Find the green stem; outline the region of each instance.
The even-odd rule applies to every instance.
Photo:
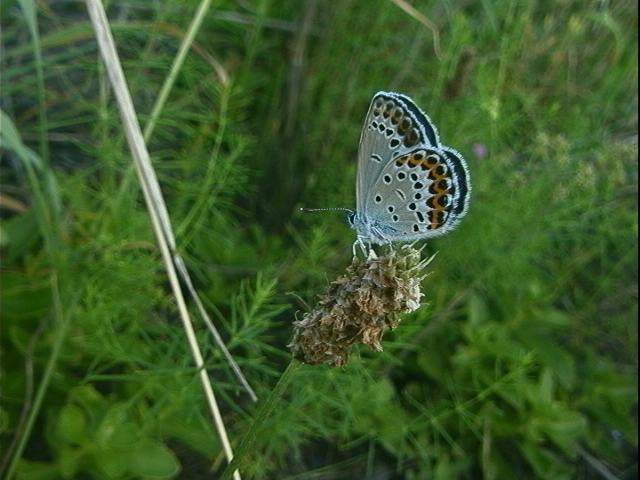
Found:
[[[233,460],[227,466],[219,480],[229,480],[234,472],[239,468],[248,448],[253,445],[255,439],[265,422],[270,416],[275,407],[278,403],[292,379],[295,373],[303,363],[293,359],[288,366],[280,378],[274,389],[266,401],[262,406],[249,430],[245,435],[235,452]]]

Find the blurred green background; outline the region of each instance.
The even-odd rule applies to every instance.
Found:
[[[253,444],[242,474],[249,479],[624,479],[637,477],[637,131],[638,125],[637,2],[631,1],[279,0],[219,0],[211,3],[148,144],[167,201],[180,249],[207,307],[252,386],[264,402],[288,363],[292,324],[350,262],[354,235],[340,212],[302,213],[300,207],[354,207],[358,139],[369,101],[377,90],[397,91],[412,97],[438,125],[442,141],[467,157],[474,190],[469,213],[457,230],[428,244],[424,254],[438,253],[423,284],[425,305],[385,336],[381,355],[362,347],[345,368],[302,366]],[[1,1],[2,123],[1,194],[0,477],[20,479],[217,479],[226,462],[204,401],[132,166],[120,119],[83,2]],[[141,124],[145,125],[199,2],[109,2],[107,11]],[[205,326],[197,324],[199,339],[234,446],[252,424],[257,408],[239,388]]]

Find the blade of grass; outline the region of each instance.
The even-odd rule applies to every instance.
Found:
[[[60,258],[58,246],[59,238],[59,217],[61,205],[56,182],[48,163],[49,155],[48,138],[46,134],[48,130],[45,104],[43,62],[35,3],[31,0],[23,0],[19,2],[30,32],[35,63],[39,112],[39,122],[43,133],[40,137],[40,157],[23,144],[16,128],[4,112],[0,112],[1,142],[17,154],[25,168],[31,192],[34,198],[39,230],[45,241],[45,247],[53,272],[50,277],[52,297],[55,307],[54,321],[56,326],[53,345],[46,366],[34,397],[32,407],[27,414],[22,431],[16,432],[17,440],[6,470],[6,479],[12,478],[34,426],[44,400],[64,342],[69,324],[68,313],[62,306],[57,272],[60,267]]]
[[[136,170],[143,192],[170,282],[180,314],[189,346],[199,373],[200,380],[212,414],[227,460],[231,463],[233,454],[213,389],[204,366],[204,362],[180,285],[173,258],[176,254],[176,246],[171,230],[168,213],[164,203],[157,178],[151,164],[149,156],[117,53],[102,3],[98,0],[87,0],[87,6],[99,46],[119,107],[128,144],[131,150]],[[233,475],[236,480],[242,479],[236,470]]]
[[[58,272],[62,269],[58,246],[58,224],[57,218],[60,204],[55,179],[49,168],[38,155],[23,144],[13,123],[5,113],[0,110],[0,125],[2,125],[0,143],[3,147],[16,153],[25,169],[34,201],[39,230],[44,239],[48,257],[52,267],[50,282],[53,302],[55,307],[53,317],[54,327],[54,339],[47,363],[22,430],[16,432],[17,441],[6,471],[6,479],[12,479],[41,408],[51,380],[56,368],[69,324],[69,308],[63,308]]]
[[[434,53],[438,59],[442,60],[442,54],[440,44],[439,31],[437,25],[411,5],[405,0],[389,0],[413,18],[427,27],[432,33]]]
[[[147,142],[152,134],[158,118],[165,105],[167,99],[186,57],[187,52],[192,45],[196,35],[199,31],[206,14],[210,8],[212,0],[203,0],[200,4],[194,17],[187,31],[187,34],[182,43],[168,75],[159,93],[158,98],[153,108],[148,122],[144,130],[144,138]],[[209,56],[209,59],[215,69],[221,84],[226,86],[229,82],[229,77],[225,69],[213,58]]]
[[[286,389],[303,363],[297,360],[292,359],[268,398],[261,407],[250,428],[243,438],[236,451],[236,455],[224,471],[219,480],[228,480],[233,472],[240,467],[246,452],[252,444],[266,420],[267,420],[279,401],[282,397]]]
[[[47,113],[44,85],[44,75],[42,67],[43,63],[40,37],[37,23],[36,6],[34,0],[19,0],[20,7],[23,10],[25,19],[31,35],[32,49],[35,59],[37,83],[39,87],[37,90],[38,100],[39,121],[42,133],[40,137],[40,153],[41,157],[44,161],[48,161],[49,155],[49,145],[48,138],[46,134],[49,130],[47,126]]]
[[[168,214],[164,214],[166,208],[159,210],[159,216],[165,237],[169,243],[178,272],[192,297],[205,324],[210,331],[217,346],[222,352],[239,382],[247,392],[253,402],[257,402],[257,396],[241,371],[239,366],[230,353],[210,317],[205,310],[182,259],[176,251],[175,236],[169,220]],[[189,27],[188,32],[181,45],[178,54],[171,67],[170,72],[161,89],[158,99],[153,107],[150,119],[145,128],[143,140],[148,141],[152,133],[158,118],[164,106],[188,51],[204,19],[205,13],[210,9],[211,0],[203,0],[199,7],[193,20]],[[226,71],[212,56],[206,55],[207,59],[216,71],[219,79],[224,88],[225,99],[229,91],[229,77]],[[128,191],[132,177],[129,170],[123,182],[121,191]],[[225,128],[221,128],[216,143],[216,153],[222,141],[222,136]],[[163,203],[160,194],[156,199]],[[182,225],[189,224],[185,220]],[[199,208],[193,208],[194,213]]]

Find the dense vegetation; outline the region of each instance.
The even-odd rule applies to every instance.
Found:
[[[464,153],[474,188],[469,214],[455,231],[426,245],[424,256],[438,252],[423,283],[425,304],[384,337],[382,354],[361,347],[346,367],[301,366],[257,434],[240,471],[246,479],[568,479],[637,478],[637,3],[630,1],[504,1],[500,2],[375,0],[217,1],[209,8],[147,142],[167,203],[179,247],[206,307],[262,403],[290,362],[292,323],[351,261],[353,236],[341,212],[302,213],[300,207],[354,207],[357,142],[371,95],[381,89],[409,94],[434,120],[445,143]],[[25,0],[2,3],[2,123],[1,194],[0,477],[16,479],[217,479],[226,462],[201,390],[165,273],[84,2],[43,2],[37,8]],[[199,3],[198,2],[109,2],[111,26],[141,124],[145,126]],[[203,323],[195,326],[232,443],[236,446],[255,420],[258,409],[239,386]]]

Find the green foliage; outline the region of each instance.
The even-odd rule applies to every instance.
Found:
[[[89,386],[81,386],[71,390],[66,404],[56,413],[56,417],[52,420],[48,441],[56,450],[56,471],[50,469],[51,476],[41,474],[39,478],[74,478],[87,473],[92,478],[102,479],[123,478],[174,478],[181,468],[172,451],[146,431],[154,422],[147,421],[143,424],[144,417],[134,419],[128,406],[110,402]],[[42,463],[34,462],[24,462],[21,466],[17,478],[34,478],[33,473],[46,470]]]
[[[290,2],[220,2],[210,9],[148,142],[180,249],[207,308],[247,378],[264,403],[288,363],[292,321],[349,263],[353,234],[338,213],[300,213],[298,207],[353,207],[357,144],[362,120],[373,92],[392,89],[414,97],[436,123],[444,140],[467,157],[473,186],[470,212],[457,230],[428,244],[426,253],[439,252],[424,283],[425,305],[385,336],[383,355],[362,349],[344,369],[303,366],[257,433],[241,472],[245,478],[374,478],[383,472],[401,479],[592,479],[603,469],[620,478],[635,477],[637,466],[637,7],[633,1],[410,2],[439,27],[439,42],[423,24],[390,1]],[[30,10],[30,2],[2,2],[1,200],[0,474],[16,479],[128,479],[215,478],[226,462],[193,366],[130,159],[120,121],[82,3],[52,3],[47,10]],[[157,2],[134,6],[111,3],[114,34],[143,127],[197,6],[196,2]],[[234,446],[255,421],[256,407],[249,403],[203,324],[195,326]]]

